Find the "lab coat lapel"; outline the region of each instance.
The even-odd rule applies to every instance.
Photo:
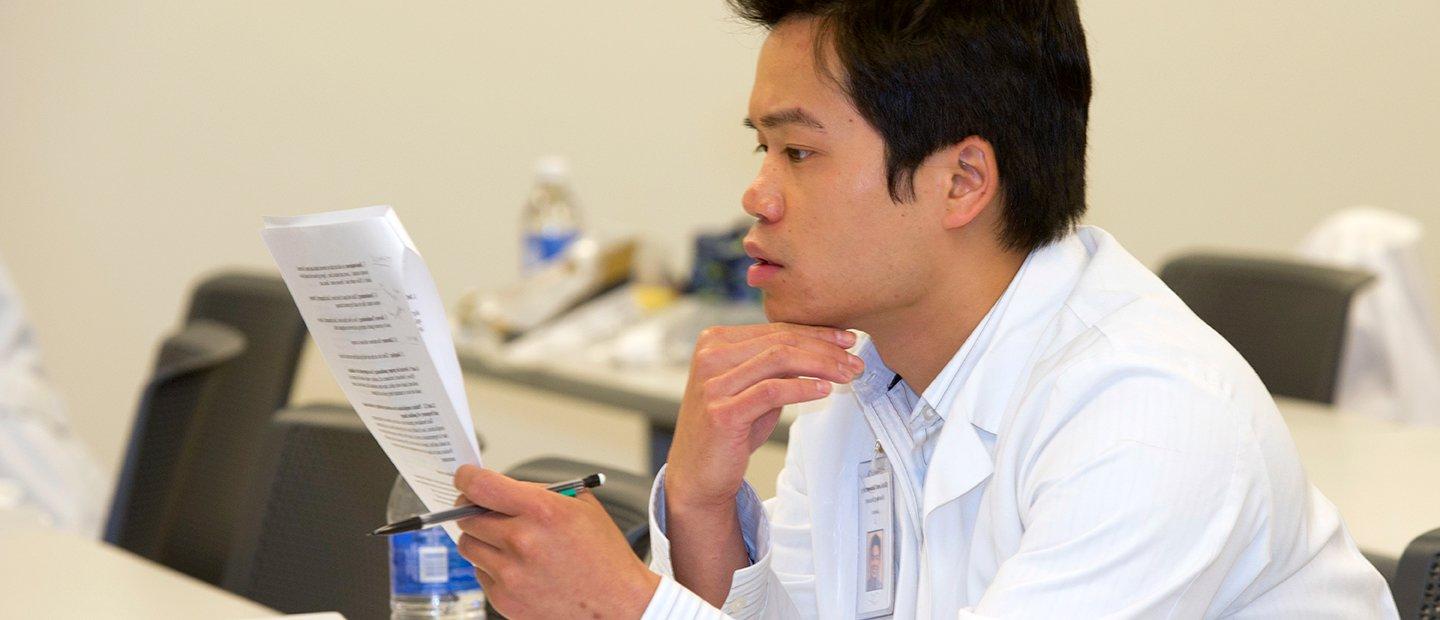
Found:
[[[966,507],[975,505],[983,494],[982,484],[993,472],[993,465],[987,449],[977,433],[984,432],[960,418],[944,426],[938,439],[924,486],[923,511],[924,544],[916,609],[916,618],[936,618],[936,610],[958,609],[968,596],[964,575],[969,564],[970,540],[975,524],[962,516],[974,511]]]
[[[962,417],[943,426],[937,441],[924,484],[923,497],[923,515],[927,518],[937,508],[958,498],[973,489],[990,476],[994,469],[990,455],[976,433],[976,429]]]
[[[938,439],[924,484],[923,499],[924,552],[916,617],[927,618],[974,603],[971,590],[977,586],[967,577],[975,567],[971,540],[977,524],[963,515],[976,515],[984,498],[984,484],[996,467],[988,445],[995,445],[1019,380],[1031,363],[1039,338],[1075,281],[1075,263],[1085,250],[1080,241],[1073,237],[1034,252],[1018,275],[1012,293],[995,329],[973,353],[981,356],[953,393],[940,404],[947,420]]]
[[[1018,379],[1028,366],[1041,335],[1074,285],[1085,254],[1083,243],[1077,234],[1036,250],[1017,274],[1013,292],[992,333],[975,353],[981,356],[953,397],[941,405],[946,411],[946,424],[942,427],[924,485],[923,513],[927,519],[934,510],[965,495],[989,477],[994,467],[992,457],[978,433],[998,434]]]
[[[854,618],[856,602],[855,589],[859,573],[858,544],[859,538],[858,467],[860,462],[870,457],[875,441],[849,386],[837,386],[833,402],[838,404],[837,409],[827,415],[834,415],[833,423],[815,426],[810,440],[817,448],[806,452],[807,469],[816,473],[809,491],[817,509],[811,512],[817,583],[817,600],[820,617]]]

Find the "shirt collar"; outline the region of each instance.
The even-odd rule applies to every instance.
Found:
[[[978,363],[980,355],[971,355],[972,350],[983,350],[994,333],[996,325],[1008,306],[1025,267],[1020,270],[1002,295],[982,319],[975,329],[919,397],[939,414],[943,420],[948,421],[956,395],[964,384],[969,371]],[[855,380],[856,393],[863,399],[875,399],[896,388],[911,389],[907,382],[901,386],[902,378],[885,365],[868,334],[857,346],[856,355],[864,360],[866,369],[861,378]],[[975,422],[975,416],[971,415],[971,423]]]
[[[1043,330],[1068,296],[1078,279],[1088,253],[1082,237],[1087,227],[1080,227],[1080,231],[1031,252],[1005,291],[920,397],[947,421],[956,409],[974,425],[992,434],[998,434],[1004,411],[1022,369],[1033,352]],[[884,364],[867,335],[856,345],[855,354],[865,362],[866,371],[851,384],[857,396],[868,401],[884,396],[896,374]],[[981,382],[991,379],[984,390],[967,390],[973,378]]]

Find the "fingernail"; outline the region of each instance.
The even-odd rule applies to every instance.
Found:
[[[814,383],[817,393],[824,395],[829,393],[832,385],[829,381],[817,380]]]
[[[835,333],[836,342],[840,345],[847,348],[854,345],[856,341],[856,335],[852,332],[845,330],[840,330]]]
[[[853,355],[847,356],[847,365],[854,375],[858,375],[864,370],[865,366],[864,361],[860,358]]]

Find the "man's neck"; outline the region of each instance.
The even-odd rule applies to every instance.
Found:
[[[1027,254],[1009,252],[996,255],[980,268],[965,274],[956,274],[946,281],[936,283],[919,302],[894,311],[862,329],[869,334],[876,350],[889,368],[901,376],[918,395],[923,392],[970,337],[979,324],[1004,293],[1024,262]]]

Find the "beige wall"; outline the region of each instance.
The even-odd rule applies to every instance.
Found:
[[[759,37],[728,18],[719,0],[604,2],[68,2],[0,0],[0,252],[25,294],[56,381],[67,396],[78,430],[107,467],[116,464],[155,341],[177,320],[188,285],[200,274],[223,265],[268,265],[257,235],[259,216],[392,203],[431,262],[443,294],[452,302],[467,286],[501,286],[517,268],[517,217],[534,157],[554,151],[570,156],[587,215],[602,231],[647,233],[679,252],[691,231],[738,217],[737,197],[753,168],[750,137],[740,126]],[[1322,215],[1344,205],[1370,202],[1416,215],[1440,235],[1440,114],[1440,2],[1414,0],[1375,3],[1287,0],[1196,3],[1108,0],[1084,4],[1096,77],[1090,176],[1091,215],[1151,265],[1176,248],[1197,244],[1285,249]],[[1431,273],[1440,274],[1440,243],[1426,246]],[[633,446],[639,430],[618,420],[612,426]]]

